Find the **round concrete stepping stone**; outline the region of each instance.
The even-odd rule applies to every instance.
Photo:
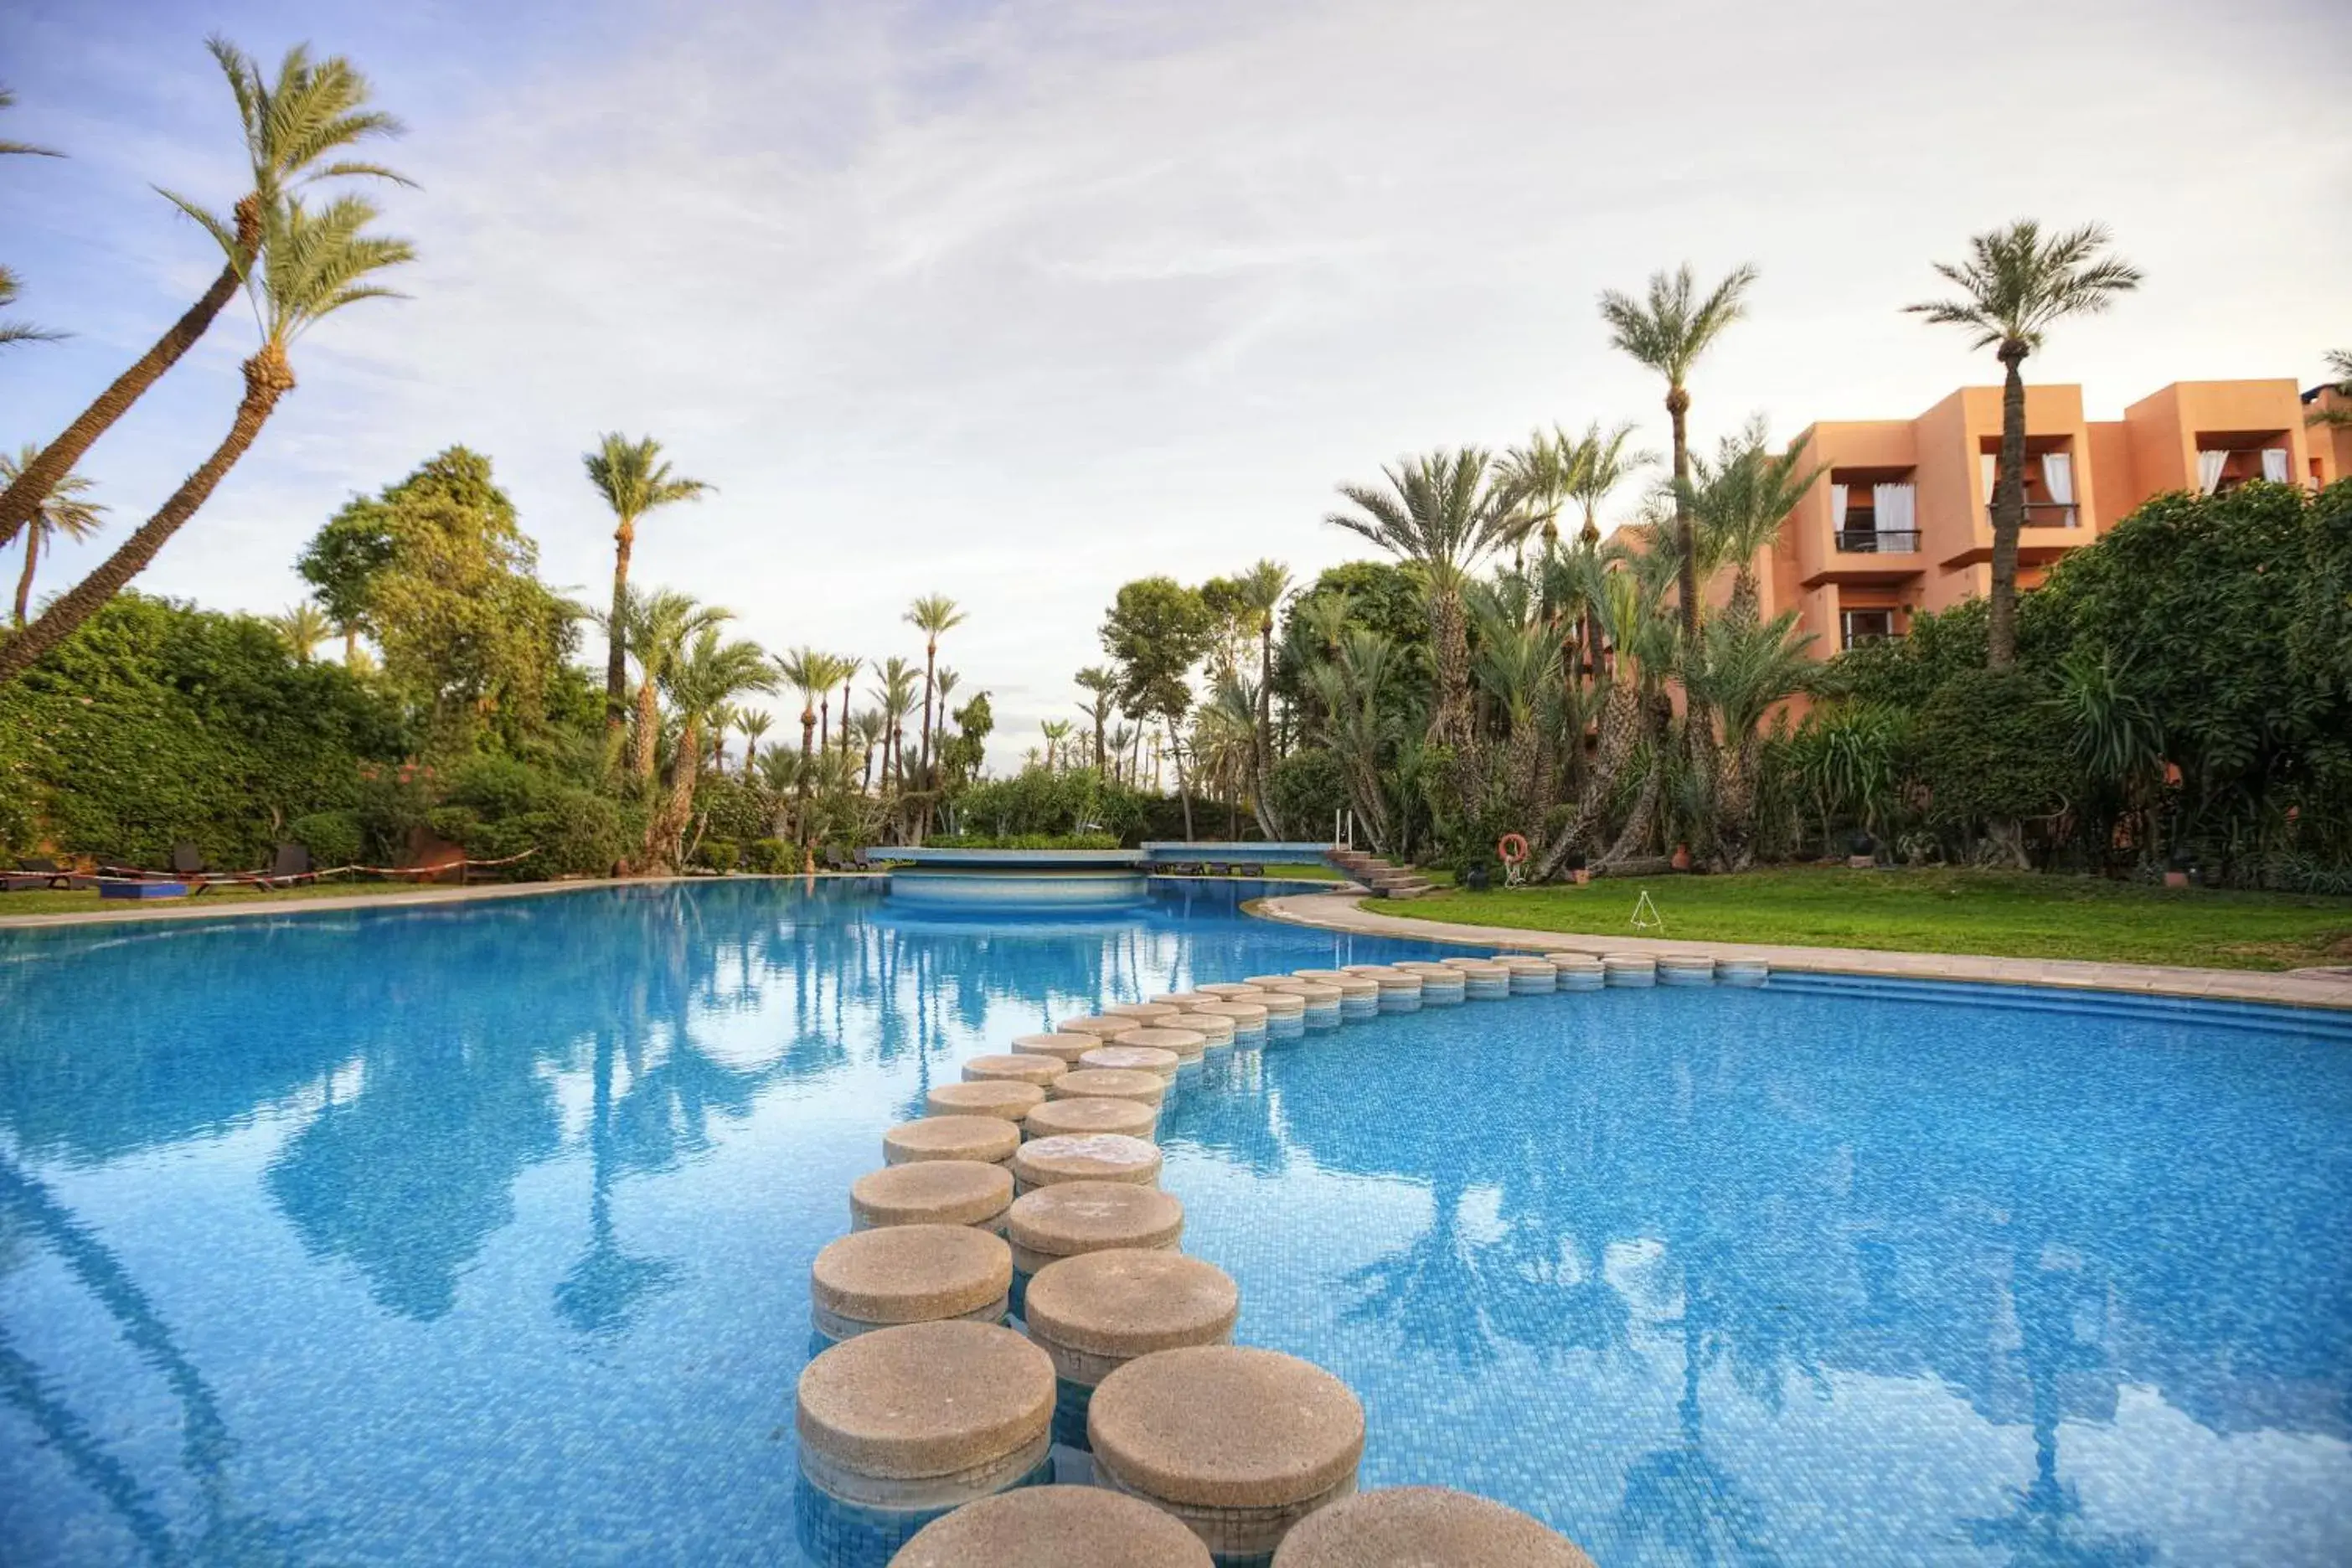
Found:
[[[1144,1003],[1107,1005],[1101,1011],[1104,1016],[1123,1016],[1135,1020],[1141,1025],[1163,1024],[1173,1018],[1181,1009],[1176,1005],[1149,1001]]]
[[[1186,1016],[1203,1017],[1220,1017],[1230,1020],[1236,1032],[1246,1033],[1263,1030],[1269,1011],[1260,1001],[1244,1000],[1212,1000],[1194,1004]]]
[[[853,1225],[857,1229],[927,1224],[976,1226],[1002,1231],[1003,1214],[1013,1201],[1013,1176],[1006,1165],[966,1160],[938,1160],[890,1165],[856,1179],[849,1193]]]
[[[1769,963],[1763,960],[1741,958],[1722,958],[1716,962],[1716,979],[1719,984],[1737,986],[1756,986],[1764,984],[1769,976]]]
[[[1129,1071],[1152,1074],[1167,1084],[1173,1084],[1181,1061],[1175,1052],[1146,1045],[1112,1044],[1090,1052],[1080,1059],[1079,1070]]]
[[[1308,1006],[1307,998],[1296,990],[1278,990],[1257,988],[1256,994],[1245,1000],[1265,1009],[1270,1021],[1284,1018],[1298,1018]],[[1292,982],[1293,986],[1305,985],[1304,982]]]
[[[1191,1010],[1198,1003],[1219,1000],[1215,994],[1201,989],[1156,994],[1147,999],[1151,1002],[1177,1007],[1181,1010]]]
[[[1002,1321],[1012,1279],[1011,1250],[1003,1237],[971,1226],[953,1225],[910,1225],[855,1231],[821,1248],[811,1267],[810,1288],[813,1323],[821,1336],[843,1341],[881,1327],[962,1318],[989,1322]]]
[[[926,1117],[898,1124],[886,1131],[883,1141],[885,1163],[898,1164],[927,1161],[975,1161],[1000,1164],[1009,1161],[1022,1139],[1022,1125],[1001,1118],[963,1115]]]
[[[1372,981],[1377,989],[1384,993],[1392,991],[1417,995],[1424,986],[1423,977],[1403,969],[1388,965],[1364,965],[1350,971],[1359,977]]]
[[[1422,961],[1401,961],[1395,967],[1406,973],[1420,976],[1427,986],[1433,984],[1440,986],[1459,985],[1461,982],[1461,972],[1451,964]]]
[[[1488,999],[1509,996],[1511,988],[1511,972],[1507,966],[1490,962],[1465,961],[1458,963],[1449,960],[1463,976],[1465,995],[1472,999]]]
[[[1007,1231],[1016,1273],[1033,1274],[1058,1259],[1114,1248],[1158,1250],[1176,1248],[1181,1239],[1185,1214],[1179,1199],[1155,1187],[1129,1184],[1080,1180],[1037,1188],[1014,1200],[1007,1215]]]
[[[1465,972],[1494,962],[1492,958],[1475,955],[1458,955],[1448,957],[1438,962],[1444,966]]]
[[[1653,955],[1646,953],[1608,953],[1602,959],[1606,984],[1612,987],[1647,987],[1654,985],[1656,979],[1656,962]]]
[[[1659,984],[1669,985],[1713,985],[1716,978],[1716,963],[1711,955],[1667,954],[1659,956],[1656,963],[1656,976]]]
[[[1303,970],[1297,973],[1296,978],[1338,990],[1343,1001],[1359,998],[1376,1001],[1381,988],[1377,979],[1343,971],[1327,970]]]
[[[1196,1060],[1204,1053],[1208,1044],[1208,1035],[1174,1023],[1165,1026],[1147,1026],[1115,1037],[1111,1044],[1118,1047],[1139,1047],[1161,1049],[1176,1055],[1181,1061]]]
[[[925,1527],[889,1560],[888,1568],[1213,1568],[1213,1559],[1199,1538],[1174,1518],[1133,1498],[1090,1486],[1054,1485],[1024,1488],[975,1501]]]
[[[1166,1078],[1156,1072],[1129,1068],[1080,1067],[1055,1081],[1051,1089],[1053,1099],[1109,1098],[1133,1100],[1158,1110],[1165,1100],[1173,1073],[1172,1065]]]
[[[1122,1015],[1097,1015],[1063,1019],[1057,1026],[1057,1032],[1088,1034],[1106,1039],[1137,1026],[1137,1020]]]
[[[1604,965],[1600,956],[1579,952],[1554,952],[1547,955],[1555,966],[1558,988],[1564,991],[1589,991],[1601,988],[1605,983]]]
[[[1105,1249],[1050,1262],[1026,1281],[1023,1321],[1032,1340],[1054,1360],[1060,1383],[1055,1425],[1055,1441],[1081,1450],[1087,1447],[1087,1412],[1095,1388],[1111,1373],[1137,1357],[1177,1347],[1230,1343],[1239,1308],[1239,1289],[1224,1271],[1203,1260],[1164,1249]]]
[[[1214,983],[1199,985],[1196,990],[1228,1000],[1257,1001],[1261,999],[1258,994],[1263,988],[1251,984],[1240,983]]]
[[[1591,1558],[1574,1543],[1522,1512],[1470,1494],[1440,1488],[1407,1487],[1358,1493],[1318,1511],[1286,1536],[1273,1561],[1273,1568],[1595,1568]]]
[[[1179,1015],[1173,1027],[1195,1033],[1203,1037],[1204,1050],[1216,1050],[1232,1045],[1236,1030],[1236,1019],[1221,1012],[1187,1011]]]
[[[1098,1133],[1117,1133],[1150,1141],[1154,1135],[1160,1115],[1156,1108],[1138,1100],[1097,1096],[1069,1099],[1051,1099],[1032,1111],[1024,1126],[1032,1138]]]
[[[1508,986],[1513,994],[1549,994],[1557,990],[1557,970],[1549,961],[1539,956],[1523,953],[1497,954],[1495,961],[1509,973]]]
[[[1141,1139],[1118,1134],[1056,1135],[1027,1141],[1014,1157],[1012,1169],[1023,1191],[1077,1181],[1105,1181],[1157,1186],[1162,1158],[1157,1146]]]
[[[830,1348],[810,1362],[798,1381],[796,1423],[803,1473],[824,1491],[843,1500],[900,1512],[934,1511],[994,1494],[1028,1478],[1046,1458],[1055,1384],[1050,1358],[1019,1334],[999,1326],[961,1322],[934,1322],[881,1330]]]
[[[924,1106],[928,1114],[936,1116],[957,1115],[991,1116],[1017,1122],[1046,1097],[1046,1089],[1033,1084],[1003,1080],[987,1080],[938,1085],[929,1090]]]
[[[1362,1406],[1342,1382],[1317,1366],[1278,1352],[1226,1345],[1172,1349],[1139,1358],[1109,1373],[1093,1394],[1088,1427],[1097,1484],[1142,1497],[1184,1521],[1219,1556],[1245,1558],[1272,1552],[1299,1520],[1352,1492],[1366,1435]]]
[[[1013,1081],[1045,1086],[1067,1069],[1067,1064],[1054,1057],[1038,1054],[983,1055],[968,1059],[961,1066],[961,1077],[966,1081]]]
[[[1045,1056],[1072,1064],[1086,1051],[1094,1048],[1101,1043],[1101,1037],[1089,1033],[1055,1033],[1018,1036],[1011,1043],[1013,1052],[1019,1054]]]

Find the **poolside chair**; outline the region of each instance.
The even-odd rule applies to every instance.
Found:
[[[316,870],[307,847],[296,842],[283,842],[277,846],[272,866],[267,874],[255,879],[257,884],[269,887],[290,886],[301,881],[316,879]]]
[[[173,846],[170,858],[170,871],[173,877],[183,879],[202,878],[205,871],[205,858],[201,849],[195,844],[184,842]]]
[[[72,886],[74,879],[70,873],[53,859],[44,857],[27,857],[17,859],[18,871],[0,876],[0,891],[10,891],[67,889]]]

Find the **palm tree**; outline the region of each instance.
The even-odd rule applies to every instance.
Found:
[[[89,538],[100,525],[100,515],[109,509],[102,504],[80,500],[93,488],[90,479],[75,472],[55,485],[38,508],[26,534],[26,555],[15,599],[14,625],[23,627],[28,613],[31,594],[41,552],[59,536],[77,542]],[[37,455],[37,448],[28,442],[15,455],[0,455],[0,483],[12,481]]]
[[[1123,761],[1136,739],[1136,731],[1131,726],[1122,723],[1111,728],[1107,736],[1108,756],[1113,760],[1108,766],[1113,779],[1124,782],[1125,776]]]
[[[615,558],[612,598],[614,617],[608,624],[608,654],[606,672],[606,724],[608,731],[623,724],[626,708],[626,651],[623,637],[611,635],[612,628],[625,626],[622,612],[637,522],[655,509],[698,498],[714,488],[702,480],[673,475],[657,441],[650,436],[631,441],[615,432],[603,434],[597,449],[582,455],[588,479],[615,517]]]
[[[1482,447],[1434,451],[1383,468],[1388,489],[1343,484],[1339,490],[1358,510],[1327,514],[1327,522],[1356,533],[1420,568],[1427,595],[1437,689],[1426,734],[1429,744],[1451,748],[1454,755],[1454,806],[1458,813],[1472,814],[1482,805],[1483,771],[1474,754],[1476,743],[1468,689],[1470,662],[1463,596],[1464,584],[1477,562],[1508,539],[1519,522],[1521,491]]]
[[[752,779],[762,737],[772,725],[772,717],[766,710],[745,709],[737,715],[736,727],[744,736],[745,745],[743,776],[747,784]]]
[[[885,793],[903,785],[902,734],[905,718],[914,705],[916,671],[905,658],[893,655],[874,668],[880,683],[868,690],[878,707],[883,729],[883,772]]]
[[[291,195],[264,207],[261,253],[247,280],[262,333],[261,347],[242,364],[245,391],[228,433],[212,454],[104,563],[49,606],[39,618],[0,647],[0,682],[14,678],[82,624],[134,577],[199,507],[256,439],[280,399],[296,385],[287,351],[303,332],[327,316],[359,300],[398,296],[367,278],[414,258],[406,242],[363,232],[378,214],[371,205],[354,196],[341,196],[315,213]]]
[[[774,689],[777,674],[759,645],[745,639],[725,641],[718,626],[706,626],[689,647],[670,667],[665,682],[680,727],[667,802],[649,820],[644,847],[646,869],[658,870],[676,866],[680,837],[691,818],[705,728],[739,696]]]
[[[1551,880],[1598,825],[1615,796],[1618,783],[1655,719],[1655,705],[1651,700],[1672,663],[1677,623],[1663,608],[1670,562],[1665,556],[1620,556],[1606,566],[1593,597],[1594,614],[1618,657],[1612,670],[1599,673],[1601,688],[1594,754],[1576,811],[1549,841],[1535,874],[1535,880]],[[1655,805],[1654,792],[1646,784],[1633,815],[1645,824]]]
[[[889,733],[889,721],[880,710],[869,708],[856,712],[854,721],[855,740],[863,752],[860,782],[861,793],[871,791],[874,759],[877,749],[887,749]]]
[[[814,771],[815,729],[817,722],[816,706],[821,696],[829,697],[832,682],[831,657],[804,646],[787,656],[772,656],[781,678],[800,694],[803,705],[799,718],[802,731],[801,765],[796,782],[796,798],[804,805]],[[807,844],[805,813],[802,811],[801,836],[803,846]]]
[[[2341,349],[2328,352],[2325,357],[2333,380],[2328,388],[2336,395],[2333,405],[2324,407],[2315,407],[2306,417],[2306,425],[2313,426],[2344,427],[2352,425],[2352,350]]]
[[[1687,416],[1690,401],[1686,383],[1689,372],[1714,340],[1744,313],[1744,296],[1757,276],[1749,264],[1737,268],[1702,299],[1697,298],[1692,268],[1686,263],[1673,273],[1657,272],[1649,280],[1646,302],[1611,289],[1601,296],[1600,312],[1611,330],[1611,345],[1667,380],[1666,405],[1672,430],[1672,478],[1676,489],[1675,524],[1680,567],[1681,619],[1685,640],[1696,645],[1700,616],[1700,588],[1694,524],[1679,493],[1689,479]]]
[[[1499,614],[1490,600],[1479,617],[1480,647],[1475,666],[1475,677],[1501,710],[1508,725],[1508,746],[1505,782],[1508,798],[1520,817],[1521,828],[1538,827],[1547,800],[1543,717],[1556,700],[1560,658],[1559,641],[1549,626]]]
[[[700,604],[686,594],[664,589],[643,595],[632,587],[625,597],[623,637],[639,664],[633,774],[649,786],[655,776],[661,728],[657,694],[692,640],[734,618],[731,610]]]
[[[226,222],[178,195],[161,193],[209,233],[225,251],[225,267],[200,299],[134,363],[112,383],[0,493],[0,546],[31,520],[42,499],[70,472],[93,443],[198,340],[241,285],[248,286],[255,259],[268,241],[273,212],[304,185],[319,180],[357,176],[411,184],[386,167],[341,156],[367,138],[396,135],[404,129],[394,116],[365,108],[372,92],[367,80],[341,56],[313,62],[302,45],[288,51],[274,83],[266,82],[257,63],[216,34],[206,44],[228,80],[242,122],[252,182]]]
[[[1702,563],[1709,573],[1728,563],[1736,574],[1727,613],[1753,624],[1759,615],[1759,588],[1755,568],[1756,556],[1777,540],[1783,522],[1822,473],[1822,466],[1805,464],[1806,437],[1801,437],[1782,454],[1769,452],[1764,418],[1758,415],[1739,436],[1724,438],[1715,461],[1693,458],[1694,479],[1681,486],[1680,505],[1695,519]]]
[[[291,605],[279,615],[267,618],[268,623],[285,643],[298,664],[310,664],[317,647],[331,636],[331,626],[324,614],[315,603],[306,600]]]
[[[1515,552],[1522,551],[1527,535],[1539,525],[1547,553],[1558,546],[1558,515],[1583,480],[1582,466],[1589,458],[1581,444],[1556,426],[1552,431],[1535,430],[1526,443],[1507,452],[1500,465],[1522,491],[1523,505],[1516,523],[1517,536],[1511,540]]]
[[[0,321],[0,347],[25,342],[53,341],[62,335],[28,323]],[[64,155],[52,149],[10,141],[0,141],[0,155],[26,155],[60,157]],[[0,309],[13,302],[18,290],[16,277],[4,267],[0,267]],[[0,86],[0,108],[12,107],[15,101],[14,93]],[[7,478],[12,484],[17,475],[13,471]],[[35,456],[38,448],[28,448]],[[19,625],[23,619],[21,610],[18,616]]]
[[[1277,612],[1291,585],[1291,575],[1285,564],[1263,558],[1234,580],[1241,605],[1254,619],[1262,660],[1255,691],[1255,715],[1251,750],[1253,805],[1261,830],[1270,840],[1282,837],[1281,825],[1275,821],[1269,801],[1271,774],[1274,764],[1271,726],[1272,644]]]
[[[919,775],[925,789],[929,789],[935,716],[935,675],[939,638],[966,618],[953,600],[941,594],[921,595],[914,601],[902,619],[926,635],[926,668],[919,759]]]
[[[835,661],[836,670],[835,683],[841,688],[841,710],[844,752],[847,752],[853,744],[850,720],[852,684],[856,676],[864,666],[862,658],[853,656],[838,656]]]
[[[1076,685],[1092,695],[1092,701],[1079,708],[1092,721],[1094,734],[1094,765],[1099,771],[1106,767],[1106,727],[1116,707],[1117,694],[1120,682],[1116,672],[1103,667],[1088,667],[1079,670],[1075,678]]]
[[[2055,322],[2071,316],[2103,313],[2117,294],[2137,289],[2142,274],[2122,260],[2099,255],[2111,241],[2107,228],[2095,223],[2044,238],[2038,222],[2021,219],[2010,226],[1973,237],[1966,263],[1935,263],[1937,273],[1963,291],[1958,298],[1906,306],[1934,323],[1959,326],[1970,333],[1971,348],[1993,347],[2003,372],[2002,426],[1992,500],[1993,543],[1988,626],[1988,667],[2003,668],[2014,661],[2018,538],[2024,521],[2025,391],[2021,366]]]
[[[1069,738],[1073,726],[1068,721],[1056,719],[1040,721],[1040,733],[1045,742],[1045,765],[1050,771],[1055,766],[1062,744]]]

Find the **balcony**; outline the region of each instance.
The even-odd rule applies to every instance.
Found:
[[[1838,530],[1835,534],[1835,549],[1842,553],[1913,553],[1919,549],[1920,535],[1917,530],[1849,529]]]
[[[2025,502],[2023,526],[2027,528],[2074,528],[2079,526],[2079,506],[2074,502],[2029,501]],[[1997,516],[1995,506],[1988,502],[1986,512],[1988,523],[1993,522]]]

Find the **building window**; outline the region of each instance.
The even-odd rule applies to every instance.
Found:
[[[1891,608],[1843,609],[1840,618],[1842,649],[1851,649],[1859,646],[1897,638],[1901,635],[1895,626],[1895,612]]]

